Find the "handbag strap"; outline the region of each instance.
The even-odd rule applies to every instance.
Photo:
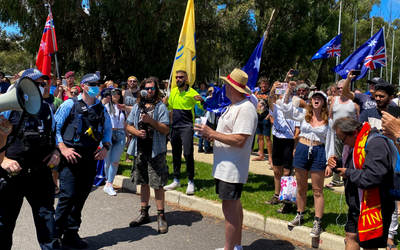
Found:
[[[291,133],[294,139],[295,136],[294,133],[291,127],[288,123],[285,117],[284,119],[287,125],[288,126]]]

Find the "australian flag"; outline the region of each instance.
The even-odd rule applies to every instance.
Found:
[[[262,49],[264,40],[264,36],[263,36],[246,64],[242,69],[248,76],[248,80],[247,85],[252,91],[255,89],[258,78],[260,68]],[[212,97],[205,100],[204,108],[208,111],[216,113],[218,115],[220,115],[223,109],[227,106],[231,104],[231,101],[226,97],[225,92],[225,86],[221,87],[223,88],[214,87],[214,91]]]
[[[321,48],[318,51],[311,59],[310,61],[314,60],[323,59],[334,57],[341,56],[341,46],[342,34],[339,34]]]
[[[361,70],[361,75],[354,77],[353,81],[363,78],[370,69],[372,70],[386,65],[386,57],[384,36],[384,32],[383,27],[373,36],[340,64],[333,68],[332,71],[340,74],[342,78],[346,79],[348,74],[350,70]]]

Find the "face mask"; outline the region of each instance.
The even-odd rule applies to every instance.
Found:
[[[91,97],[95,97],[99,94],[100,90],[99,87],[95,86],[91,87],[93,86],[89,86],[89,91],[87,91],[87,94]]]
[[[43,96],[44,93],[44,88],[40,86],[39,87],[40,91]]]

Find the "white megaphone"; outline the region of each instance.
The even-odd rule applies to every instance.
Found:
[[[38,114],[41,110],[42,106],[42,97],[41,92],[37,85],[28,77],[25,77],[20,79],[10,91],[0,96],[0,112],[11,110],[24,111],[30,115],[34,115]]]

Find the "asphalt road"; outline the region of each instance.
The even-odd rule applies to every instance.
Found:
[[[88,249],[112,249],[125,250],[138,249],[142,250],[153,249],[172,249],[176,250],[191,249],[216,249],[224,246],[224,221],[192,211],[187,211],[183,208],[172,204],[166,206],[166,216],[169,226],[168,234],[158,235],[157,230],[156,215],[157,211],[154,200],[150,200],[151,210],[150,208],[151,223],[137,228],[129,228],[129,222],[138,216],[140,205],[140,196],[123,190],[117,190],[118,194],[115,198],[104,194],[101,187],[94,187],[85,205],[83,212],[83,222],[79,235],[90,243]],[[276,250],[309,249],[309,247],[285,240],[273,235],[246,228],[243,231],[242,244],[245,250],[257,250],[272,249]],[[25,200],[19,216],[14,234],[14,244],[13,249],[20,250],[39,250],[32,216],[29,205]]]

